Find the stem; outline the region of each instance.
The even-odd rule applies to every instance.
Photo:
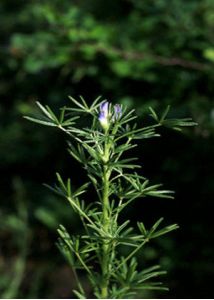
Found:
[[[107,161],[108,163],[109,157],[109,145],[106,141],[105,146],[104,153],[105,163],[103,167],[103,187],[102,212],[103,230],[106,234],[108,232],[109,224],[109,189],[110,181],[109,181],[111,173],[108,168]],[[107,240],[103,238],[102,253],[102,274],[101,293],[101,297],[105,299],[106,298],[108,298],[108,294],[109,274],[109,244]]]

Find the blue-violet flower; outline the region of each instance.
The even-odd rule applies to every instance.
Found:
[[[109,102],[105,101],[107,102],[102,103],[100,106],[100,110],[99,119],[100,123],[105,130],[107,130],[109,127],[109,119],[110,115],[109,110]]]
[[[122,114],[122,105],[116,104],[114,107],[114,121],[119,120],[117,119],[121,118]]]
[[[98,118],[102,127],[106,130],[108,130],[109,127],[111,122],[113,123],[119,119],[122,115],[122,106],[118,104],[114,105],[114,110],[112,114],[111,111],[111,104],[107,101],[100,105],[100,111],[99,116]]]

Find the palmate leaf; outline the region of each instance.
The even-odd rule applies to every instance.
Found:
[[[174,196],[171,194],[174,194],[174,191],[166,190],[153,190],[154,189],[155,189],[161,185],[155,185],[153,186],[152,186],[144,190],[144,195],[145,195],[161,198],[170,199],[174,199]],[[151,190],[147,190],[150,189],[151,189]]]
[[[129,159],[124,159],[116,161],[114,159],[110,160],[108,164],[109,166],[110,167],[115,170],[120,169],[128,169],[141,168],[141,166],[136,164],[132,164],[132,162],[138,160],[138,158],[127,158]]]
[[[127,298],[125,299],[133,298],[136,294],[136,292],[130,292],[130,288],[128,287],[117,287],[119,286],[115,284],[114,286],[113,284],[112,290],[110,290],[111,299],[120,299]]]
[[[172,224],[174,225],[167,226],[162,229],[155,232],[151,235],[151,237],[152,239],[160,236],[170,232],[179,228],[180,227],[176,224]]]
[[[141,198],[147,196],[151,196],[155,197],[173,199],[173,193],[175,192],[168,190],[163,190],[159,189],[162,185],[163,184],[149,185],[149,180],[144,177],[139,175],[135,173],[133,174],[129,174],[127,173],[123,174],[121,169],[114,169],[119,173],[118,177],[118,181],[117,185],[120,186],[120,189],[116,189],[116,188],[113,190],[116,195],[120,198],[121,197],[128,200],[128,201],[123,203],[119,208],[120,211],[129,204],[129,203],[138,198]],[[123,185],[123,181],[125,181],[124,183]]]
[[[43,106],[40,102],[36,101],[36,103],[39,107],[40,109],[44,114],[45,115],[50,119],[54,121],[58,120],[53,112],[47,105],[45,106]]]
[[[113,155],[114,153],[114,155],[119,153],[120,153],[120,154],[124,152],[132,149],[136,147],[138,145],[136,144],[125,144],[115,147]]]
[[[74,159],[75,159],[79,162],[81,163],[85,163],[86,159],[84,155],[84,151],[83,153],[81,146],[80,147],[79,143],[76,149],[75,146],[71,143],[68,140],[68,147],[69,145],[68,151]]]
[[[37,101],[36,103],[41,111],[42,112],[42,116],[34,117],[24,116],[24,118],[28,120],[42,125],[55,127],[66,126],[64,127],[74,125],[75,123],[74,121],[80,117],[78,116],[74,116],[69,118],[65,120],[65,107],[61,109],[61,112],[59,118],[58,118],[50,108],[48,105],[44,106],[39,102]]]
[[[69,177],[65,183],[59,173],[56,173],[57,178],[59,185],[60,186],[55,186],[54,188],[50,188],[54,191],[59,192],[61,191],[61,194],[67,197],[70,197],[74,199],[76,198],[82,194],[86,192],[87,188],[88,187],[90,183],[89,182],[84,184],[77,189],[73,192],[71,186],[71,182]]]
[[[160,136],[160,134],[156,133],[155,128],[156,130],[157,125],[155,125],[139,128],[137,130],[137,125],[136,122],[132,128],[128,123],[124,129],[123,127],[118,131],[118,135],[115,140],[116,141],[123,140],[121,139],[127,138],[133,140],[146,139]]]
[[[130,220],[127,220],[119,226],[118,227],[115,232],[115,236],[119,236],[121,233],[130,222]],[[131,230],[132,232],[132,228],[129,227],[129,232],[128,230],[129,234]]]
[[[105,102],[107,100],[102,100],[101,102],[101,96],[98,96],[93,102],[91,106],[88,106],[88,105],[82,96],[78,97],[81,99],[77,100],[72,97],[70,95],[69,98],[77,108],[72,107],[66,108],[66,110],[75,112],[84,113],[88,113],[94,116],[97,114],[97,110],[99,106],[100,108],[101,103]]]
[[[167,127],[170,128],[171,128],[178,131],[182,131],[182,128],[185,127],[189,127],[198,125],[197,123],[193,122],[191,118],[184,118],[182,119],[172,119],[164,120],[162,123],[162,125]]]
[[[89,256],[89,253],[85,251],[82,251],[82,248],[80,242],[81,242],[80,237],[76,237],[72,236],[72,238],[67,231],[64,226],[60,225],[58,232],[60,236],[59,243],[58,241],[58,246],[63,254],[69,262],[73,268],[74,266],[76,270],[77,269],[85,269],[90,275],[91,273],[91,268],[89,265],[90,259],[91,261],[91,256]]]
[[[115,282],[120,284],[121,285],[116,287],[120,290],[122,289],[123,293],[122,293],[124,298],[127,297],[127,293],[132,293],[138,290],[148,289],[155,290],[168,290],[166,289],[168,288],[160,286],[163,284],[160,282],[151,282],[150,280],[166,274],[166,271],[160,270],[160,266],[158,265],[153,266],[149,268],[143,270],[139,272],[137,269],[138,264],[135,257],[132,258],[129,264],[127,264],[126,260],[122,256],[120,264],[121,266],[119,270],[113,274],[113,279]]]
[[[182,128],[185,127],[195,126],[198,125],[197,123],[192,120],[192,118],[184,118],[178,119],[174,118],[170,119],[167,119],[167,116],[169,112],[170,108],[169,104],[161,116],[158,116],[156,112],[155,112],[153,108],[149,107],[150,112],[151,112],[150,116],[160,125],[173,129],[178,131],[182,131]]]
[[[25,116],[24,117],[24,118],[35,123],[36,123],[47,126],[57,127],[58,125],[52,122],[48,121],[48,118],[47,121],[44,119],[39,119],[31,117]]]
[[[137,225],[144,238],[149,240],[152,239],[153,239],[162,235],[164,235],[170,232],[179,228],[180,227],[176,224],[171,225],[163,227],[164,228],[158,229],[160,224],[163,222],[164,218],[160,218],[152,227],[151,229],[147,230],[144,225],[143,222],[137,222]]]
[[[93,147],[88,145],[87,143],[83,142],[82,145],[91,157],[97,161],[98,162],[99,162],[103,160],[103,153],[102,153],[99,151],[98,151],[97,147]]]
[[[118,121],[118,125],[120,126],[129,122],[137,118],[137,116],[135,115],[133,115],[135,111],[135,109],[132,110],[127,113],[126,114],[126,109],[125,107],[122,111],[122,116],[120,120]]]
[[[165,271],[158,271],[154,272],[151,272],[147,274],[143,274],[142,276],[142,273],[139,273],[138,276],[139,278],[137,282],[139,284],[144,282],[152,278],[155,278],[159,276],[164,275],[168,272]]]

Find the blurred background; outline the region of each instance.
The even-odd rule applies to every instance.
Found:
[[[212,181],[214,137],[213,67],[214,59],[214,2],[210,0],[86,0],[0,0],[0,9],[0,175],[0,298],[71,298],[75,283],[71,272],[55,245],[58,225],[63,224],[72,234],[77,232],[79,221],[67,203],[53,194],[41,184],[54,184],[56,171],[70,177],[77,186],[85,179],[85,175],[68,155],[66,148],[66,138],[60,131],[27,122],[21,116],[36,113],[35,100],[49,105],[56,111],[64,105],[70,105],[67,95],[75,97],[82,95],[89,104],[99,95],[115,103],[119,102],[131,108],[136,108],[140,125],[149,122],[147,115],[149,105],[161,113],[169,103],[171,107],[171,117],[191,117],[200,125],[180,133],[164,129],[160,131],[163,137],[142,142],[137,151],[144,174],[155,183],[163,183],[166,188],[176,190],[176,200],[146,198],[138,200],[125,214],[125,218],[144,220],[147,225],[154,223],[161,216],[165,217],[165,224],[179,223],[180,229],[148,246],[139,256],[142,266],[160,263],[169,273],[162,280],[171,290],[167,293],[145,293],[139,297],[178,298],[213,298],[214,259],[214,237],[213,233],[214,185]]]

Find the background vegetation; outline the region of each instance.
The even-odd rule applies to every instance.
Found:
[[[143,125],[149,121],[146,116],[149,105],[160,111],[170,104],[172,117],[191,117],[200,124],[197,128],[188,130],[184,134],[163,130],[163,138],[150,141],[140,146],[136,153],[141,159],[145,175],[155,182],[161,181],[165,187],[176,191],[176,200],[146,199],[137,202],[131,211],[127,211],[124,217],[142,220],[149,224],[163,215],[169,223],[179,223],[181,227],[179,231],[146,248],[141,257],[143,265],[152,262],[160,262],[168,272],[166,283],[171,288],[169,293],[140,295],[147,297],[176,298],[213,298],[212,279],[214,275],[213,246],[214,239],[212,221],[214,185],[212,181],[214,140],[213,70],[214,54],[213,34],[214,14],[214,4],[212,0],[111,0],[107,1],[93,0],[28,0],[0,0],[1,25],[0,30],[0,161],[1,182],[0,188],[0,296],[8,298],[19,297],[65,298],[72,297],[71,290],[74,284],[73,276],[54,244],[57,238],[56,229],[61,222],[73,232],[78,228],[78,220],[67,203],[52,194],[42,186],[43,182],[53,184],[56,170],[70,177],[77,186],[85,175],[69,157],[66,150],[65,136],[56,131],[29,123],[21,117],[36,111],[35,103],[36,99],[56,109],[69,103],[68,95],[75,97],[82,94],[89,103],[100,95],[115,103],[119,102],[135,108]]]

